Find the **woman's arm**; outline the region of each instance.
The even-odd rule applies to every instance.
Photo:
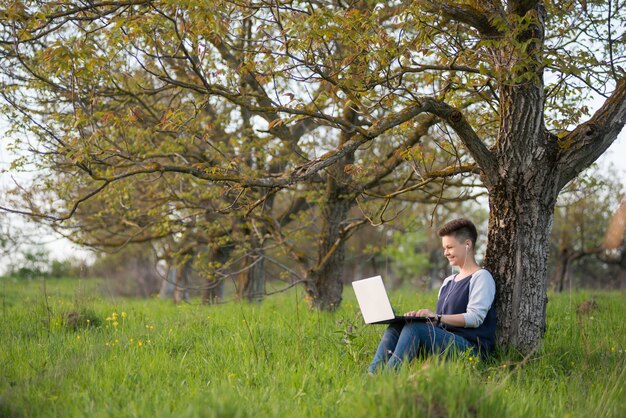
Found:
[[[495,296],[495,282],[489,272],[485,270],[479,270],[471,279],[469,291],[468,303],[466,312],[461,314],[448,314],[442,315],[438,320],[444,324],[456,327],[476,328],[482,324],[487,313],[493,303]],[[405,313],[406,316],[428,317],[437,320],[437,314],[428,309],[422,309]]]
[[[471,328],[475,328],[481,325],[493,303],[495,296],[495,281],[489,272],[485,270],[480,270],[470,279],[469,296],[466,313],[462,314],[464,318],[465,327]]]
[[[446,315],[441,315],[440,323],[457,327],[465,327],[465,319],[464,314],[448,314]],[[426,317],[431,318],[435,321],[437,321],[437,314],[433,312],[428,309],[421,309],[417,311],[411,311],[404,314],[405,316]]]

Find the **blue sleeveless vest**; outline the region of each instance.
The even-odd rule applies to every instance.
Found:
[[[464,338],[478,348],[481,353],[487,353],[493,350],[496,330],[496,322],[495,303],[492,303],[482,324],[476,328],[455,327],[447,325],[442,325],[446,330]],[[457,282],[450,280],[441,290],[439,298],[436,305],[436,314],[461,314],[466,313],[469,299],[469,290],[472,275],[471,275]]]

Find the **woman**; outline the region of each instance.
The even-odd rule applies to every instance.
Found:
[[[456,219],[444,225],[437,233],[441,236],[445,256],[449,261],[450,265],[459,267],[461,271],[446,278],[440,288],[435,313],[428,309],[407,312],[405,316],[428,317],[428,322],[407,322],[391,324],[384,333],[374,358],[368,369],[372,373],[383,367],[397,368],[403,361],[410,362],[419,352],[438,354],[446,354],[452,351],[463,352],[468,351],[484,355],[493,349],[496,325],[496,319],[494,305],[495,283],[490,273],[476,264],[474,253],[477,236],[476,228],[472,222],[466,219]]]

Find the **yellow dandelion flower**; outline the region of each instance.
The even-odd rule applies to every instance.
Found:
[[[154,328],[154,326],[152,325],[150,325],[150,330],[153,330]]]
[[[78,341],[80,339],[80,335],[77,335],[76,339],[77,338]]]
[[[115,342],[117,345],[119,343],[119,339],[116,339]]]
[[[122,318],[126,318],[127,317],[127,313],[126,312],[122,312],[121,314]]]
[[[114,321],[113,323],[112,321],[112,326],[116,327],[120,324],[116,321]]]
[[[132,343],[134,340],[133,338],[132,338],[128,341]]]
[[[143,341],[138,341],[137,345],[140,347],[143,345],[142,342]]]

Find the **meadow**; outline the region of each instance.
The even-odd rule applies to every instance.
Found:
[[[363,325],[351,291],[346,288],[344,303],[334,314],[308,310],[300,288],[269,297],[262,304],[238,303],[204,306],[197,301],[176,305],[167,300],[117,298],[102,293],[99,280],[66,279],[28,281],[1,278],[0,291],[0,417],[294,417],[626,417],[626,301],[624,292],[577,292],[549,295],[547,332],[541,348],[525,358],[510,352],[500,352],[485,361],[468,356],[446,361],[435,358],[417,360],[397,372],[369,376],[364,372],[375,350],[383,327]],[[399,309],[433,305],[436,293],[419,294],[407,288],[392,293],[393,302]]]

